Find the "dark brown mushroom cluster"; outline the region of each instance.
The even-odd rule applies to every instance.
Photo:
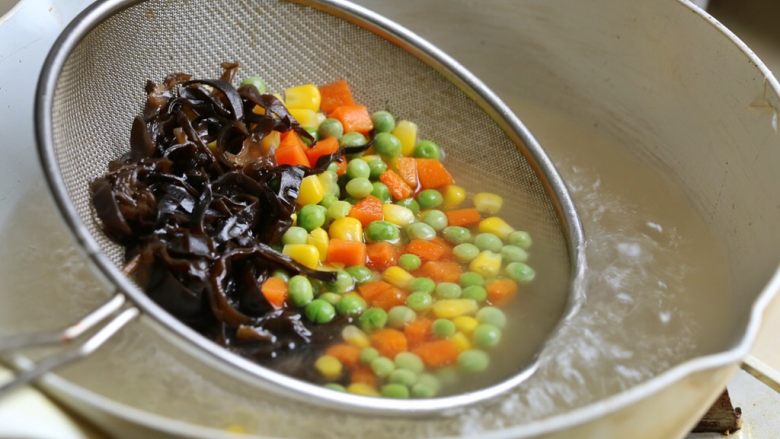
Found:
[[[307,346],[319,337],[331,338],[335,329],[320,325],[314,331],[295,308],[272,308],[258,289],[276,268],[325,282],[334,280],[333,273],[306,268],[275,249],[285,231],[291,226],[301,181],[307,175],[324,171],[330,163],[341,158],[344,153],[362,151],[366,146],[322,157],[314,168],[274,164],[273,155],[263,154],[262,141],[267,136],[292,130],[311,143],[315,141],[293,118],[280,100],[247,84],[236,89],[232,84],[239,64],[223,62],[221,79],[192,79],[190,75],[179,73],[168,75],[160,85],[148,80],[146,87],[147,98],[143,114],[133,120],[129,153],[109,164],[107,173],[91,182],[90,188],[94,210],[107,236],[124,247],[128,273],[159,305],[192,327],[226,347],[259,360],[274,359],[283,353]]]

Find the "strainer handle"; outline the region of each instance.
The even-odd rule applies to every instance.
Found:
[[[125,296],[117,294],[110,300],[86,315],[74,324],[58,331],[28,334],[0,339],[0,354],[6,354],[26,348],[37,346],[54,345],[67,345],[75,341],[92,329],[109,319],[81,344],[48,356],[36,362],[27,361],[19,367],[20,371],[10,380],[0,385],[0,399],[13,390],[38,378],[49,371],[83,358],[94,352],[122,328],[140,314],[139,309],[132,307],[120,311],[126,302]]]

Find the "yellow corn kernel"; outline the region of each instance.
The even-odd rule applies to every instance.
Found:
[[[393,136],[394,135],[400,140],[402,148],[401,149],[402,155],[407,156],[412,156],[417,142],[417,134],[418,128],[415,123],[405,120],[400,120],[392,132]]]
[[[209,142],[207,145],[208,148],[212,151],[216,151],[217,149],[217,144],[216,139],[215,141]]]
[[[225,431],[231,433],[244,434],[248,433],[247,429],[241,425],[237,424],[230,424],[224,428]]]
[[[444,188],[443,193],[443,202],[442,209],[452,209],[457,207],[465,201],[466,196],[466,192],[464,188],[460,186],[456,185],[449,185]]]
[[[364,348],[370,346],[370,341],[368,336],[360,329],[356,326],[352,325],[348,325],[343,328],[341,334],[344,341],[353,346],[359,348]]]
[[[406,207],[394,204],[387,203],[382,205],[384,220],[400,226],[405,226],[411,224],[415,221],[415,216],[412,210]]]
[[[261,145],[263,153],[267,155],[276,149],[279,145],[281,141],[281,132],[274,130],[267,134],[261,141]]]
[[[316,175],[310,175],[302,179],[297,203],[300,205],[315,204],[319,203],[323,198],[325,193],[321,182]]]
[[[319,253],[319,257],[320,261],[324,261],[326,259],[328,248],[329,242],[329,238],[328,234],[324,229],[320,228],[316,228],[310,232],[307,240],[307,244],[312,245],[317,248]]]
[[[323,355],[316,360],[314,365],[317,371],[328,381],[334,381],[340,378],[344,368],[337,358],[329,355]]]
[[[479,323],[475,318],[468,316],[460,316],[453,319],[453,322],[458,331],[466,335],[470,335]]]
[[[252,112],[258,115],[264,115],[266,114],[266,110],[262,106],[256,105],[255,105],[252,110]]]
[[[317,268],[320,260],[320,255],[318,249],[314,245],[304,244],[288,244],[283,247],[283,254],[288,256],[297,262],[305,266],[312,268]]]
[[[498,217],[488,217],[479,222],[478,228],[480,232],[487,233],[492,233],[494,234],[503,240],[506,240],[511,233],[516,230],[508,224],[502,219]]]
[[[330,224],[329,233],[331,239],[338,239],[354,241],[363,241],[363,231],[361,222],[355,218],[349,217],[337,219]]]
[[[485,192],[481,192],[476,194],[473,199],[475,208],[481,213],[491,215],[498,213],[503,205],[503,198],[497,194]]]
[[[315,84],[305,84],[298,86],[290,87],[285,90],[285,103],[288,108],[293,108],[308,109],[314,111],[314,112],[319,111],[321,99],[321,96],[319,90]]]
[[[379,155],[373,154],[369,154],[371,155],[364,155],[361,157],[365,162],[369,163],[372,161],[377,160],[381,160],[381,158]]]
[[[314,129],[318,127],[316,112],[310,109],[304,108],[288,108],[289,112],[293,117],[303,128]]]
[[[379,392],[373,387],[367,384],[363,383],[352,383],[346,388],[347,392],[363,396],[379,396]]]
[[[461,352],[465,351],[471,348],[472,346],[471,342],[468,337],[461,332],[458,332],[449,338],[454,343],[458,351]]]
[[[412,275],[402,268],[398,266],[393,266],[386,269],[383,273],[382,278],[389,283],[399,288],[406,289],[414,279]]]
[[[438,318],[442,318],[453,319],[460,316],[472,314],[476,312],[479,308],[477,302],[472,299],[446,299],[435,302],[432,308],[434,315]]]
[[[316,115],[317,127],[319,127],[319,126],[327,117],[324,113],[320,112],[316,112],[315,115]]]
[[[469,269],[485,277],[489,277],[496,276],[500,271],[502,259],[501,255],[487,250],[480,253],[477,257],[470,262]]]
[[[336,173],[327,171],[319,174],[317,176],[323,186],[323,190],[325,194],[332,194],[337,195],[339,194],[338,183],[338,177]]]

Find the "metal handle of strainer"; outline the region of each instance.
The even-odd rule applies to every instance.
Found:
[[[87,314],[73,324],[59,330],[17,335],[0,339],[0,355],[10,355],[28,348],[50,346],[66,347],[89,335],[83,342],[72,347],[63,349],[36,362],[29,361],[17,362],[17,373],[9,380],[0,385],[0,398],[20,387],[33,381],[52,370],[81,359],[91,354],[95,351],[126,325],[140,315],[140,311],[134,307],[126,307],[127,299],[123,294],[115,294],[111,299]]]

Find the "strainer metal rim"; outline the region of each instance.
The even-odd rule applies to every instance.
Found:
[[[387,415],[423,415],[442,412],[489,399],[504,393],[529,377],[537,367],[536,359],[527,367],[506,380],[479,390],[450,396],[419,400],[398,400],[364,397],[334,392],[261,366],[221,347],[191,329],[159,306],[123,274],[100,249],[96,241],[80,218],[69,196],[55,156],[52,121],[52,108],[57,82],[64,65],[72,51],[89,32],[112,15],[145,0],[100,0],[83,11],[64,29],[47,56],[38,82],[34,112],[39,156],[46,180],[61,215],[92,263],[104,280],[128,296],[159,329],[161,334],[172,339],[189,353],[245,380],[250,378],[255,385],[284,396],[330,408],[344,409],[356,412]],[[501,127],[514,143],[525,144],[522,152],[542,182],[557,212],[566,240],[571,268],[570,286],[581,275],[584,268],[582,245],[584,240],[582,228],[573,202],[563,181],[552,162],[530,132],[503,102],[479,80],[456,61],[411,31],[367,9],[344,0],[286,0],[312,7],[347,20],[401,47],[443,75],[471,98]],[[570,315],[577,303],[570,292],[566,315]]]

